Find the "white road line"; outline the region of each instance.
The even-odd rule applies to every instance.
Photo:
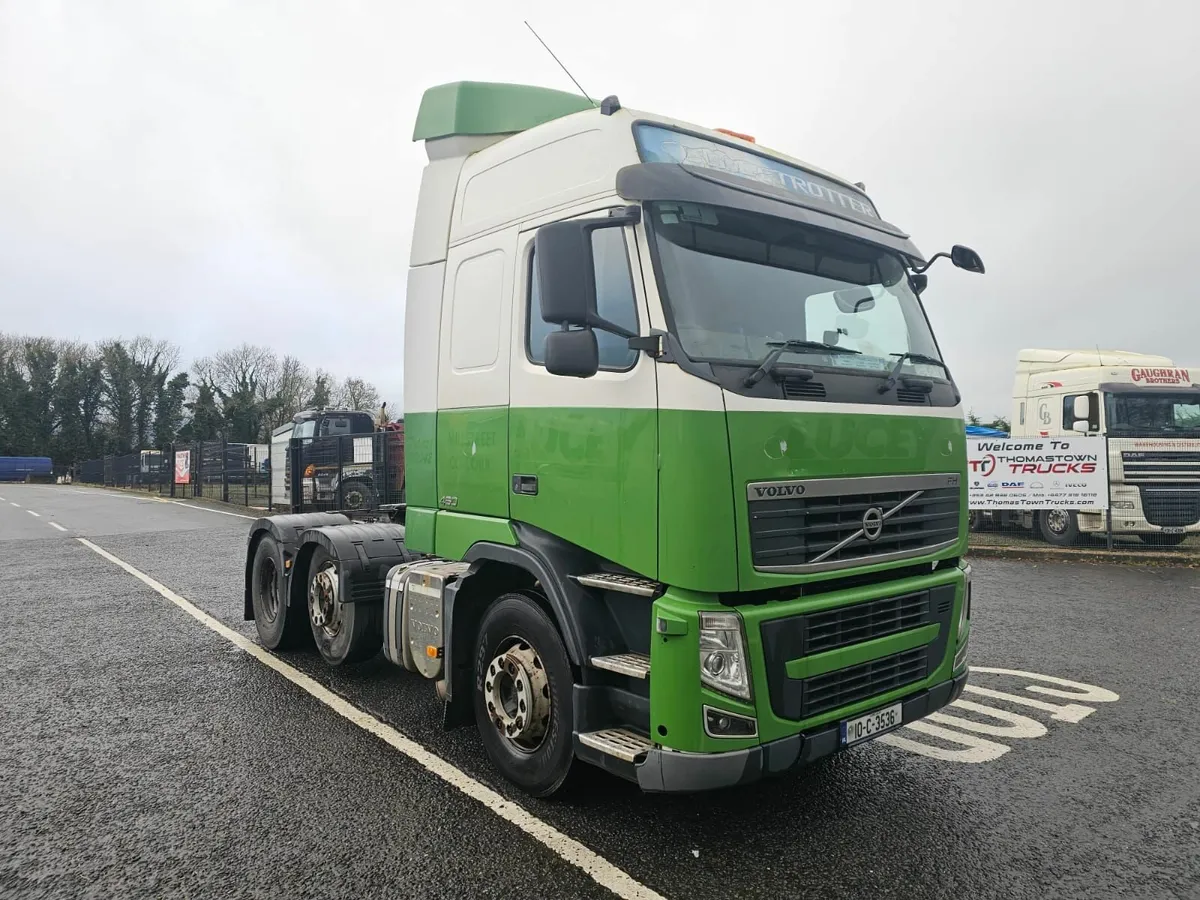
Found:
[[[17,508],[20,508],[20,504],[10,501],[10,505]]]
[[[160,502],[167,503],[207,512],[245,519],[255,519],[260,517],[234,513],[229,511],[221,510],[192,504],[181,501],[159,498],[155,498]]]
[[[40,514],[32,510],[26,510],[30,515],[36,517],[40,517]]]
[[[273,655],[256,643],[229,628],[156,580],[86,539],[76,538],[79,542],[139,580],[201,623],[311,695],[341,716],[377,737],[433,774],[517,827],[589,876],[600,885],[624,900],[666,900],[661,895],[637,881],[620,869],[588,848],[494,791],[379,720],[349,703],[308,676]]]
[[[48,522],[52,527],[60,531],[65,532],[69,530],[61,525],[55,522]]]

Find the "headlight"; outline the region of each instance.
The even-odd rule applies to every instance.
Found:
[[[970,608],[972,592],[972,572],[969,565],[964,570],[965,580],[964,587],[963,600],[960,607],[960,613],[957,632],[958,639],[961,640],[966,628],[970,615]]]
[[[1115,500],[1112,504],[1113,509],[1121,509],[1130,510],[1135,509],[1135,503],[1130,500]]]
[[[735,612],[700,612],[700,670],[702,683],[720,692],[747,700],[751,698],[747,661],[741,619]]]

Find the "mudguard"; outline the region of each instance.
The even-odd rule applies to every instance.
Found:
[[[276,541],[278,548],[277,570],[285,574],[285,596],[290,596],[286,583],[290,576],[291,570],[286,561],[293,560],[300,543],[300,536],[306,529],[324,526],[337,526],[349,524],[351,520],[341,513],[316,513],[290,514],[257,518],[250,527],[245,569],[244,619],[251,622],[254,617],[251,597],[252,567],[258,544],[264,535],[268,534]]]
[[[299,547],[293,569],[307,573],[308,562],[318,545],[338,561],[339,583],[339,599],[344,603],[383,603],[387,572],[397,564],[422,559],[425,555],[409,552],[404,546],[405,526],[391,523],[354,523],[317,526],[304,529],[299,536]],[[306,603],[304,578],[289,584],[289,603],[293,606]]]

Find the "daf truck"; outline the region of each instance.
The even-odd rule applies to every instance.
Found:
[[[1131,535],[1152,546],[1173,546],[1200,532],[1200,382],[1200,369],[1179,366],[1169,357],[1114,350],[1023,349],[1019,352],[1013,389],[1012,438],[1087,435],[1106,437],[1113,535]],[[1057,544],[1076,544],[1081,536],[1104,534],[1109,524],[1104,509],[1049,509],[1024,514],[1045,540]]]
[[[272,651],[312,642],[328,665],[349,665],[377,655],[433,682],[447,727],[475,725],[491,763],[522,792],[555,795],[581,763],[595,765],[655,793],[733,787],[785,773],[920,719],[958,698],[966,682],[971,606],[963,407],[920,300],[935,259],[982,274],[981,258],[965,245],[925,258],[905,232],[884,220],[863,187],[736,134],[535,86],[463,82],[430,88],[423,96],[413,132],[426,151],[409,260],[403,346],[406,503],[391,522],[334,512],[268,517],[251,524],[245,570],[245,616]]]

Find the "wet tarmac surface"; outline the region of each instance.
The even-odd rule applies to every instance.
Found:
[[[197,508],[83,489],[0,485],[0,637],[6,686],[0,719],[0,897],[514,897],[602,897],[614,894],[550,849],[305,693],[73,538],[80,535],[152,577],[242,635],[255,635],[241,616],[246,520]],[[738,791],[684,797],[642,795],[635,787],[596,772],[566,801],[532,801],[495,776],[472,729],[444,732],[431,684],[376,660],[342,671],[328,671],[313,653],[285,654],[287,662],[607,860],[649,890],[667,898],[916,897],[1200,897],[1200,775],[1197,771],[1200,571],[1083,564],[977,561],[969,690],[956,707],[787,778]]]

